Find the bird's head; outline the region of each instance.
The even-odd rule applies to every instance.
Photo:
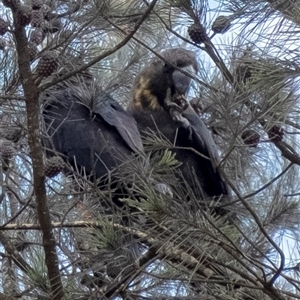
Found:
[[[135,83],[133,91],[133,101],[132,105],[139,109],[148,108],[155,110],[164,109],[165,98],[166,98],[168,89],[171,89],[171,96],[178,95],[185,97],[189,89],[192,79],[185,73],[193,74],[197,73],[198,69],[197,61],[194,52],[181,48],[173,48],[165,51],[161,53],[163,60],[159,58],[154,58],[149,65],[144,68],[138,76]]]

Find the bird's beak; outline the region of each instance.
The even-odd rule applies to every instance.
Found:
[[[172,75],[172,77],[176,91],[179,94],[186,96],[192,81],[192,79],[178,70],[175,70]],[[192,65],[181,68],[182,70],[191,74],[192,75],[194,75],[196,73]]]

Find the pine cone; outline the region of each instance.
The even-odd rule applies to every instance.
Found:
[[[15,153],[15,150],[13,146],[13,143],[10,141],[2,139],[0,142],[0,151],[2,158],[8,159],[12,158]]]
[[[29,53],[30,61],[33,61],[36,57],[38,53],[38,51],[37,47],[35,43],[29,42],[28,45],[29,49]]]
[[[32,13],[31,21],[31,25],[34,27],[41,27],[42,22],[43,24],[44,19],[44,15],[42,11],[40,10],[33,10]]]
[[[268,131],[268,135],[271,140],[277,142],[282,141],[284,135],[284,131],[283,130],[280,126],[276,125],[272,126]]]
[[[4,20],[1,18],[0,19],[0,35],[3,36],[8,30],[8,23]]]
[[[215,21],[214,21],[212,25],[212,29],[214,33],[224,33],[229,29],[231,25],[231,21],[230,17],[226,16],[218,16]]]
[[[0,38],[0,49],[1,51],[5,50],[6,45],[6,41],[2,38]]]
[[[26,6],[22,6],[18,8],[16,15],[16,20],[19,25],[24,27],[30,24],[31,20],[32,9],[30,7]]]
[[[250,147],[257,147],[260,139],[260,135],[255,131],[251,129],[246,129],[248,130],[243,131],[242,136],[241,136],[245,144],[249,146]]]
[[[188,33],[190,37],[190,38],[194,43],[199,44],[203,43],[203,42],[207,41],[207,37],[205,29],[201,24],[192,24],[188,29]]]
[[[56,156],[46,160],[46,162],[44,168],[44,172],[46,177],[51,178],[59,174],[60,172],[64,170],[65,166],[65,164],[62,158],[58,156]]]
[[[14,9],[18,9],[21,5],[20,0],[2,0],[3,5],[9,8]]]
[[[40,28],[36,28],[31,34],[30,38],[30,42],[34,43],[34,44],[38,45],[42,43],[45,37],[45,35],[44,31]]]
[[[42,7],[43,3],[43,1],[41,0],[32,0],[31,2],[31,6],[33,10],[38,10]]]
[[[49,76],[57,69],[58,63],[57,55],[54,52],[46,51],[41,57],[37,66],[37,73],[42,76],[44,77],[48,77]]]

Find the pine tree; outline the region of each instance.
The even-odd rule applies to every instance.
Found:
[[[175,0],[127,1],[116,0],[76,1],[4,1],[0,2],[0,17],[3,27],[1,38],[5,46],[0,52],[0,81],[1,85],[0,140],[5,142],[0,143],[0,208],[1,220],[0,241],[2,257],[0,264],[2,275],[0,298],[15,299],[188,299],[258,299],[299,299],[299,187],[300,144],[298,139],[299,123],[298,79],[300,71],[298,41],[300,15],[297,1],[226,0],[220,1]],[[202,196],[192,194],[186,181],[179,184],[175,176],[180,163],[172,153],[172,145],[161,136],[144,136],[147,157],[141,155],[118,169],[115,181],[122,182],[133,178],[132,195],[120,196],[124,209],[117,209],[111,199],[112,185],[99,186],[83,173],[60,160],[48,177],[45,146],[40,140],[47,135],[42,120],[41,96],[75,85],[81,93],[94,91],[95,83],[125,107],[129,104],[135,77],[151,59],[167,48],[182,47],[195,51],[199,65],[199,74],[192,74],[193,80],[189,97],[196,99],[197,112],[212,133],[222,159],[218,167],[231,192],[226,208],[232,213],[230,221],[213,214],[212,207],[204,207]],[[52,69],[41,65],[46,54],[55,53]],[[226,19],[226,29],[216,28],[216,20]],[[31,14],[40,10],[39,21],[32,24]],[[42,37],[38,42],[33,41],[34,32],[39,32]],[[214,205],[222,205],[222,200],[214,199]],[[197,30],[201,27],[201,40]],[[138,245],[140,252],[133,253]]]

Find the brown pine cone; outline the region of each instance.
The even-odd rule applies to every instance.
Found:
[[[58,64],[58,59],[56,54],[55,53],[50,51],[46,51],[41,57],[38,63],[37,68],[37,73],[42,76],[45,77],[47,77],[51,75],[57,68]]]
[[[282,141],[284,134],[284,132],[282,128],[281,127],[277,125],[273,125],[268,131],[269,132],[267,132],[270,139],[271,140],[277,142]]]
[[[42,43],[45,37],[45,35],[44,31],[40,28],[36,28],[31,34],[30,38],[30,42],[34,43],[34,44],[38,45]]]
[[[248,130],[243,131],[242,136],[241,136],[245,144],[249,146],[250,147],[257,147],[260,139],[260,135],[255,131],[251,129],[246,129]]]
[[[15,150],[12,142],[4,139],[3,139],[1,140],[0,141],[0,151],[2,158],[4,158],[8,159],[12,158],[15,153]]]
[[[192,25],[188,27],[188,33],[190,37],[190,38],[194,43],[199,44],[203,43],[203,42],[207,41],[207,36],[205,28],[200,24],[192,24]]]
[[[32,12],[31,21],[31,25],[34,27],[41,27],[42,22],[44,21],[44,15],[42,11],[40,10],[33,10]]]
[[[17,11],[16,16],[16,20],[19,25],[24,27],[30,24],[31,20],[32,11],[31,7],[25,6],[20,6]]]
[[[0,19],[0,35],[3,36],[8,30],[8,25],[9,25],[6,21],[1,18]]]
[[[47,159],[44,168],[44,172],[46,177],[50,178],[54,177],[64,170],[65,166],[65,164],[62,158],[58,156],[56,156],[49,159]]]
[[[38,51],[37,47],[35,43],[29,42],[28,45],[29,49],[29,53],[30,61],[33,61],[36,57],[38,53]]]
[[[224,33],[229,29],[231,25],[231,21],[230,17],[226,16],[218,16],[215,21],[214,21],[212,25],[212,29],[214,33]]]

